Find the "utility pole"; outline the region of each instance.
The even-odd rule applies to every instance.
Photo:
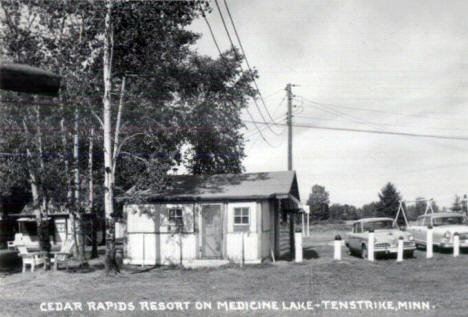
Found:
[[[292,160],[292,101],[293,97],[292,90],[292,84],[288,83],[285,89],[287,93],[287,98],[288,108],[287,115],[288,137],[288,171],[292,171],[293,167]],[[291,213],[288,213],[289,230],[289,234],[290,250],[291,259],[295,258],[296,251],[295,238],[295,212]]]
[[[288,83],[285,89],[287,93],[288,107],[287,116],[288,136],[288,170],[292,170],[293,169],[292,162],[292,101],[293,97],[292,90],[292,84]]]

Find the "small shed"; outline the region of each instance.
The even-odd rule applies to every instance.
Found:
[[[163,192],[154,193],[148,192],[138,194],[138,203],[134,198],[135,193],[128,193],[119,199],[124,201],[123,211],[127,221],[127,242],[124,262],[131,264],[143,265],[168,264],[182,264],[199,260],[207,261],[217,259],[248,263],[259,263],[273,255],[278,256],[280,251],[280,219],[286,219],[285,214],[296,212],[299,208],[299,195],[297,179],[294,171],[239,174],[223,174],[208,176],[179,175],[170,177],[168,189]]]

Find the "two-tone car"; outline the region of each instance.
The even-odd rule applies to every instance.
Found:
[[[395,224],[392,218],[381,217],[375,218],[365,218],[358,220],[353,223],[352,231],[346,236],[345,244],[348,248],[351,254],[359,254],[363,258],[368,258],[369,242],[369,233],[374,231],[374,255],[387,254],[396,254],[398,250],[398,241],[401,236],[403,239],[403,247],[404,255],[408,257],[412,257],[416,247],[413,235],[409,232],[403,231]]]
[[[453,248],[454,233],[459,233],[460,248],[468,248],[468,222],[466,216],[460,213],[448,212],[444,213],[432,213],[424,215],[418,217],[415,224],[408,226],[407,230],[413,234],[416,243],[418,247],[425,247],[428,227],[433,227],[433,245],[440,249],[448,249]]]

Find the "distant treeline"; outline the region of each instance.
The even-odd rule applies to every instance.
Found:
[[[364,205],[360,208],[347,204],[337,204],[339,203],[330,204],[329,199],[329,195],[324,186],[316,185],[312,186],[312,191],[307,202],[310,211],[309,216],[312,221],[329,220],[353,220],[368,217],[389,217],[393,218],[396,216],[402,196],[400,194],[392,183],[387,183],[378,194],[378,200]],[[433,212],[444,211],[462,212],[466,214],[468,212],[466,196],[463,200],[457,194],[452,205],[448,210],[446,207],[440,208],[434,200],[427,200],[423,197],[416,198],[416,201],[410,204],[403,203],[403,208],[409,221],[415,220],[420,215],[424,214],[428,207],[432,207]]]

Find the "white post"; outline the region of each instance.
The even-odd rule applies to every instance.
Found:
[[[426,258],[428,259],[433,257],[433,230],[432,226],[428,226],[426,234]]]
[[[404,244],[403,237],[400,236],[398,240],[397,258],[397,262],[402,262],[403,260],[403,246]]]
[[[302,233],[295,233],[295,261],[296,263],[300,263],[303,261],[303,257],[302,238]]]
[[[342,240],[340,235],[336,235],[335,237],[334,244],[334,260],[341,260],[341,256],[342,252],[341,253],[342,244]]]
[[[460,244],[459,243],[459,235],[457,231],[454,235],[453,240],[453,255],[454,257],[458,257],[459,255]]]
[[[373,260],[374,262],[374,240],[375,242],[374,236],[374,232],[370,232],[368,238],[368,260],[372,262]]]
[[[307,236],[310,236],[310,220],[309,213],[307,213]]]

